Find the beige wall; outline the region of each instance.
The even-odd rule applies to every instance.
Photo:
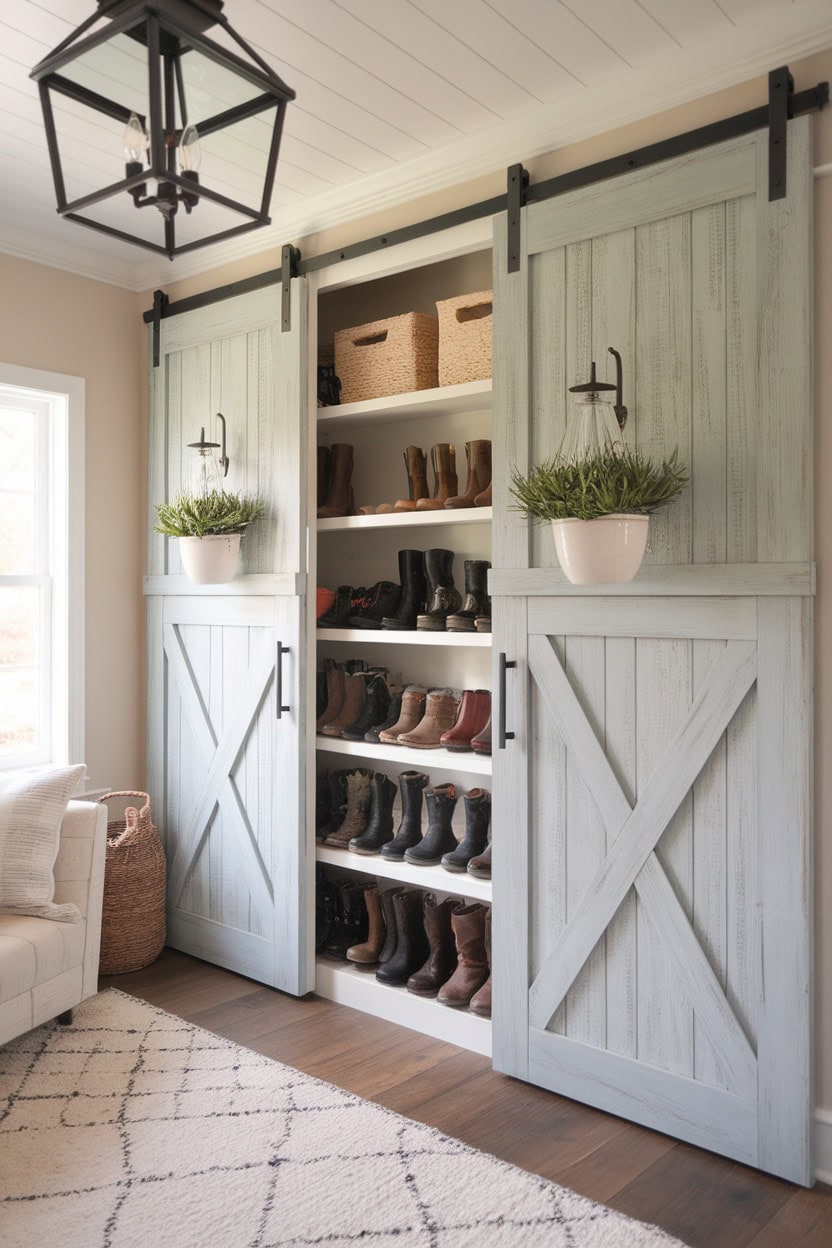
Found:
[[[84,377],[86,384],[86,759],[91,787],[137,788],[144,780],[141,568],[144,495],[140,439],[144,419],[140,389],[140,358],[135,295],[108,285],[0,254],[0,362]]]

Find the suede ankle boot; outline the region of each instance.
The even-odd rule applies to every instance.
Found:
[[[346,625],[351,628],[370,629],[381,629],[384,616],[393,612],[398,608],[401,592],[400,587],[390,581],[381,581],[367,588],[358,600],[354,597],[351,606],[351,612]]]
[[[462,603],[462,598],[453,581],[453,566],[454,554],[450,550],[435,548],[425,552],[425,571],[427,582],[426,612],[417,615],[417,631],[445,631],[447,616],[458,611]]]
[[[441,865],[446,869],[453,872],[465,872],[471,859],[483,853],[487,844],[491,807],[491,794],[487,789],[477,788],[468,791],[463,796],[466,818],[466,830],[462,841],[452,850],[441,857]]]
[[[422,837],[422,805],[423,791],[429,783],[429,775],[413,771],[403,771],[399,776],[402,809],[401,820],[394,839],[382,846],[381,853],[382,857],[397,861],[403,860],[405,851],[418,843]]]
[[[351,482],[353,467],[353,446],[348,444],[333,444],[330,448],[330,465],[329,480],[325,502],[317,510],[318,518],[342,517],[354,513],[354,497]]]
[[[478,989],[469,1002],[469,1011],[481,1017],[490,1018],[492,1009],[492,982],[491,929],[492,917],[491,908],[486,912],[484,941],[488,971],[488,977],[482,987]]]
[[[447,616],[446,625],[448,631],[463,632],[474,632],[476,618],[481,615],[488,597],[487,592],[487,574],[491,562],[484,560],[464,560],[465,594],[461,610]]]
[[[397,941],[397,929],[396,916],[393,904],[394,898],[405,889],[394,887],[380,893],[380,898],[385,929],[384,941],[378,956],[379,965],[387,963],[395,952]]]
[[[424,556],[422,551],[409,549],[398,551],[399,576],[401,587],[401,594],[398,609],[389,616],[384,616],[382,620],[382,628],[386,630],[412,630],[416,628],[416,617],[424,609],[427,591],[427,585],[424,568]]]
[[[404,986],[409,977],[424,964],[429,953],[429,946],[422,919],[422,892],[417,889],[407,889],[393,895],[393,903],[397,932],[396,949],[387,961],[379,965],[376,975],[378,981],[389,985]]]
[[[379,732],[388,730],[397,723],[401,713],[402,698],[404,690],[401,686],[389,686],[389,692],[390,700],[387,715],[383,720],[374,724],[364,735],[364,741],[372,743],[379,743]]]
[[[347,585],[337,586],[334,601],[330,609],[317,620],[317,628],[342,628],[347,627],[347,621],[351,611],[352,597],[354,592],[353,587]]]
[[[341,730],[342,739],[359,741],[364,740],[367,732],[373,725],[384,721],[390,710],[390,694],[385,676],[380,673],[368,673],[365,677],[365,701],[361,712],[355,721]]]
[[[343,820],[337,828],[325,838],[324,843],[333,847],[347,848],[350,840],[363,834],[368,823],[371,800],[371,776],[362,769],[347,774],[346,780],[347,794],[346,808]]]
[[[363,834],[350,840],[348,848],[355,853],[365,855],[377,854],[382,846],[393,839],[393,805],[397,791],[396,784],[383,773],[377,772],[372,779],[371,788],[371,806],[367,826]]]
[[[430,951],[428,958],[422,967],[408,978],[407,990],[422,997],[435,997],[442,986],[451,977],[457,966],[456,946],[451,926],[451,913],[462,902],[458,899],[451,897],[438,904],[433,894],[427,894],[424,899],[423,918]]]
[[[458,712],[460,698],[456,690],[445,688],[430,691],[427,695],[424,714],[419,723],[411,730],[398,735],[398,744],[420,749],[437,748],[442,734],[452,728]]]
[[[408,685],[402,694],[401,711],[398,720],[390,727],[379,730],[379,739],[381,743],[393,744],[398,741],[400,734],[409,732],[416,727],[424,715],[427,697],[427,691],[422,687],[415,685]]]
[[[456,907],[451,916],[451,923],[456,943],[458,963],[456,971],[440,990],[437,999],[441,1004],[455,1008],[467,1008],[472,997],[483,985],[488,977],[489,971],[485,948],[485,927],[486,907],[477,902]]]
[[[328,720],[321,728],[322,735],[334,737],[340,737],[342,730],[355,722],[362,713],[366,699],[366,685],[364,673],[344,674],[344,699],[341,709],[334,719]]]
[[[474,507],[476,498],[491,485],[491,442],[487,440],[476,440],[465,443],[468,477],[464,494],[450,497],[445,501],[445,506],[450,509]]]
[[[441,443],[433,446],[430,453],[434,476],[434,492],[432,497],[419,499],[416,504],[416,511],[435,510],[443,510],[449,497],[455,494],[458,487],[454,445]]]
[[[318,717],[316,726],[319,733],[325,724],[334,720],[339,716],[343,707],[345,691],[345,673],[343,668],[335,662],[326,668],[327,696],[326,706],[322,714]]]
[[[409,446],[403,454],[408,481],[409,499],[398,499],[392,509],[397,512],[410,511],[416,511],[417,500],[428,497],[429,493],[427,478],[425,453],[419,447]]]
[[[442,855],[453,850],[457,843],[452,827],[452,819],[457,799],[456,789],[454,783],[446,783],[428,789],[425,794],[428,816],[428,826],[424,836],[416,845],[405,850],[404,857],[405,861],[418,865],[435,865],[440,862]]]
[[[364,901],[368,916],[368,932],[366,942],[347,947],[346,956],[349,961],[362,965],[372,965],[376,964],[383,945],[386,931],[383,916],[379,891],[377,882],[364,885]]]
[[[452,727],[440,736],[440,745],[450,751],[463,752],[471,750],[473,738],[485,728],[491,713],[491,696],[489,690],[463,690],[456,719]]]

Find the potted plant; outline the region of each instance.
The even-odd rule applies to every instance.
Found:
[[[265,506],[259,497],[223,491],[211,491],[204,494],[181,493],[172,502],[158,504],[155,531],[178,539],[182,566],[189,579],[196,584],[216,584],[228,582],[235,576],[241,535],[246,527],[261,515]]]
[[[649,515],[680,495],[688,480],[684,466],[679,463],[677,452],[661,462],[649,458],[639,450],[620,445],[603,447],[578,458],[559,455],[532,469],[526,477],[514,471],[510,488],[521,510],[532,518],[551,522],[559,564],[572,584],[618,583],[632,580],[641,565],[647,543]]]

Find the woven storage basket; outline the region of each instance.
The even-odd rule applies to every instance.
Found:
[[[99,799],[103,803],[113,798],[142,798],[143,803],[140,809],[128,805],[123,820],[108,822],[100,963],[100,974],[120,974],[141,969],[155,960],[161,952],[165,942],[166,867],[164,850],[151,819],[149,795],[140,791],[109,792]]]
[[[492,374],[492,310],[493,292],[489,290],[437,302],[439,333],[439,384],[443,386],[490,378]]]
[[[335,369],[341,384],[341,403],[348,403],[436,387],[438,383],[438,322],[435,316],[414,312],[335,332]]]

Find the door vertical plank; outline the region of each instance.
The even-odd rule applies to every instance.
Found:
[[[224,832],[224,821],[222,811],[215,809],[201,853],[208,863],[208,896],[206,900],[208,917],[218,923],[222,923],[223,911],[223,866],[222,843]],[[220,626],[210,626],[210,663],[208,693],[209,718],[214,725],[218,741],[222,740],[226,730],[226,718],[232,708],[226,708],[224,699],[225,685],[223,674],[227,648],[224,628]],[[181,825],[183,829],[188,825],[185,817]],[[194,794],[193,805],[198,800]]]
[[[530,339],[528,265],[526,242],[526,211],[521,214],[521,256],[520,271],[512,273],[507,272],[507,230],[505,214],[501,214],[495,221],[493,261],[493,408],[495,415],[493,431],[493,481],[494,515],[500,517],[493,530],[492,561],[494,568],[528,568],[530,556],[530,522],[512,507],[513,500],[509,490],[512,469],[527,473],[530,463],[529,422],[529,345]]]
[[[760,1027],[760,921],[757,838],[758,812],[757,790],[758,774],[757,731],[758,713],[756,689],[752,689],[738,710],[727,730],[727,860],[726,883],[727,911],[727,997],[755,1050]]]
[[[637,1054],[637,901],[635,890],[631,888],[608,927],[606,937],[607,981],[607,1049],[633,1059]],[[636,709],[636,643],[634,638],[606,638],[606,754],[629,804],[635,805],[637,736]]]
[[[220,806],[215,817],[215,830],[218,821],[222,819],[222,828],[218,840],[219,858],[222,882],[222,904],[221,921],[225,924],[243,931],[255,931],[251,924],[252,892],[246,880],[246,872],[256,868],[249,866],[250,854],[242,842],[248,839],[244,815],[229,805],[230,809]],[[233,707],[239,690],[246,687],[249,668],[249,636],[254,633],[252,649],[255,653],[265,630],[242,627],[224,627],[223,632],[222,692],[224,712]],[[248,773],[247,748],[245,742],[234,764],[229,769],[234,787],[241,798],[246,794]]]
[[[529,384],[529,459],[532,464],[543,463],[556,453],[564,434],[568,417],[568,384],[565,344],[567,339],[566,253],[564,247],[529,258],[530,341],[529,350],[530,379]],[[534,567],[556,567],[557,561],[549,524],[532,523],[531,527],[532,561]]]
[[[597,361],[599,378],[613,384],[616,380],[615,361],[607,348],[613,347],[621,353],[623,380],[623,404],[629,409],[623,437],[631,445],[636,444],[638,407],[636,388],[635,333],[636,311],[635,230],[627,229],[593,239],[591,288],[592,302],[592,356]]]
[[[757,560],[757,456],[760,452],[757,403],[757,281],[756,204],[752,195],[726,203],[726,373],[727,431],[726,454],[727,482],[727,562],[751,563]]]
[[[723,563],[726,559],[726,429],[725,204],[715,204],[691,214],[692,365],[691,418],[692,471],[690,484],[693,532],[693,563]]]
[[[171,756],[174,761],[171,770],[171,781],[176,787],[176,828],[181,826],[197,797],[200,778],[210,763],[210,753],[206,756],[198,747],[187,713],[183,692],[176,681],[176,713],[171,722]],[[197,689],[204,701],[209,688],[210,676],[210,629],[202,625],[180,625],[173,626],[180,636]],[[200,913],[209,896],[208,856],[203,852],[197,858],[193,865],[184,891],[180,908]]]
[[[147,758],[146,784],[153,808],[157,813],[156,820],[163,845],[167,846],[168,824],[168,796],[166,784],[167,722],[166,668],[163,637],[163,599],[159,596],[149,596],[146,601],[147,637],[147,726],[146,730]]]

